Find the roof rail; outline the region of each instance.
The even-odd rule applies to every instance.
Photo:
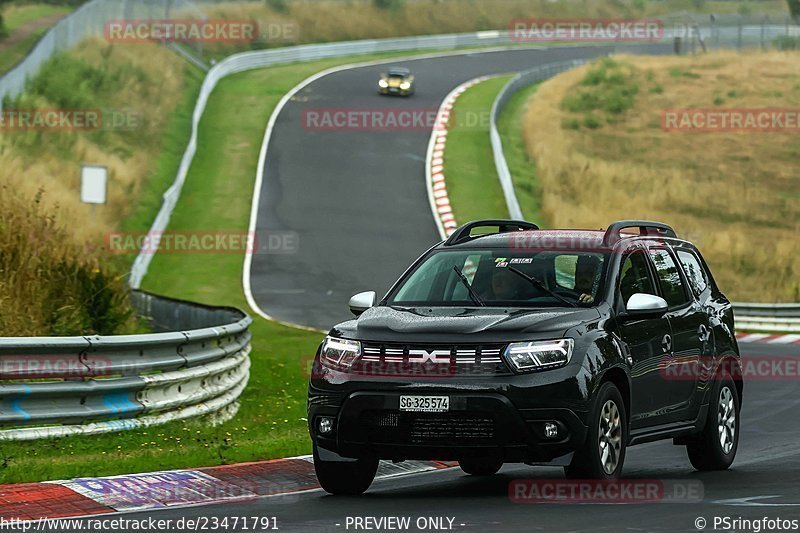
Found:
[[[674,238],[678,237],[672,227],[666,224],[658,222],[641,220],[622,220],[610,224],[604,235],[603,242],[604,246],[612,246],[621,239],[621,230],[628,228],[638,228],[641,236],[647,236],[670,237]]]
[[[485,235],[472,236],[471,231],[476,228],[491,227],[498,227],[497,233],[504,233],[516,231],[537,230],[540,228],[535,224],[530,222],[517,220],[489,219],[484,220],[479,220],[470,222],[459,227],[444,243],[445,246],[450,246],[466,242]]]

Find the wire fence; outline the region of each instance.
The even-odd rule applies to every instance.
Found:
[[[103,37],[107,22],[117,20],[170,20],[178,11],[184,16],[188,14],[200,18],[204,18],[204,13],[188,0],[91,0],[57,23],[41,38],[26,57],[12,69],[0,78],[0,111],[5,97],[13,97],[24,90],[26,81],[37,73],[42,65],[56,54],[69,50],[85,39]]]

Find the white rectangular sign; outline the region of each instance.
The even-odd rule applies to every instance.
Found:
[[[106,204],[107,175],[107,169],[105,166],[91,165],[82,165],[81,170],[81,200],[83,203],[98,204]]]

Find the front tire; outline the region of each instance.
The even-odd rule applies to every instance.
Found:
[[[730,376],[724,375],[715,380],[712,404],[704,429],[700,434],[687,444],[687,452],[692,466],[699,471],[706,471],[725,470],[733,463],[738,447],[740,402],[737,389],[733,380]]]
[[[587,441],[583,449],[576,451],[571,464],[565,468],[565,475],[571,479],[593,479],[610,480],[619,478],[623,468],[628,434],[626,413],[621,394],[614,384],[606,381],[600,388],[590,414],[590,423]]]
[[[336,461],[325,461],[320,459],[316,443],[313,447],[314,466],[317,478],[321,486],[326,492],[336,495],[359,495],[365,492],[372,483],[377,472],[379,461],[375,458],[364,457],[353,461],[342,462]]]
[[[467,474],[475,476],[488,476],[497,473],[503,465],[503,459],[491,457],[466,458],[458,461],[460,468]]]

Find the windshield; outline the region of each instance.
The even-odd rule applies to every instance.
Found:
[[[600,301],[608,254],[571,251],[546,251],[535,253],[519,253],[505,249],[478,249],[474,250],[438,251],[429,256],[411,272],[389,296],[388,304],[402,306],[449,306],[540,307],[593,306]]]

